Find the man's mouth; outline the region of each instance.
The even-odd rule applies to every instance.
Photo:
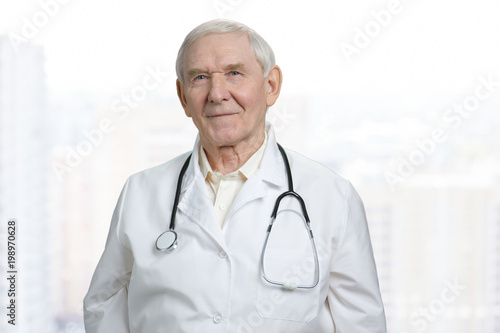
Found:
[[[229,116],[237,114],[236,112],[232,112],[230,113],[226,113],[211,115],[207,117],[209,118],[218,118],[222,117]]]

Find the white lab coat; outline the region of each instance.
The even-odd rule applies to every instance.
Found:
[[[322,165],[287,149],[295,190],[305,200],[319,256],[320,279],[318,286],[312,289],[283,290],[264,281],[259,264],[265,235],[276,198],[288,188],[286,172],[271,126],[267,125],[269,139],[260,168],[248,179],[235,199],[221,230],[198,163],[198,138],[183,182],[176,220],[179,248],[170,255],[155,249],[155,241],[162,232],[168,229],[178,173],[188,154],[184,154],[162,165],[138,173],[127,179],[114,212],[104,252],[94,274],[84,305],[85,327],[87,333],[225,332],[230,333],[264,332],[308,333],[334,332],[341,333],[386,333],[384,312],[363,204],[351,184]],[[265,259],[267,276],[292,283],[310,283],[315,275],[309,239],[302,223],[297,223],[295,212],[302,213],[294,200],[284,199],[281,208],[286,213],[281,213],[272,231]]]

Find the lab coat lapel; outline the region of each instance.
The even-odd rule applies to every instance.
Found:
[[[190,162],[183,181],[181,196],[178,206],[178,209],[196,223],[210,235],[221,247],[226,248],[226,244],[212,203],[208,195],[206,185],[199,167],[199,136],[198,136],[193,149]]]
[[[246,182],[236,197],[228,214],[228,218],[236,211],[244,205],[254,200],[267,196],[270,186],[284,189],[286,186],[286,173],[285,166],[278,148],[272,126],[268,123],[266,126],[266,130],[268,134],[268,141],[260,167]]]
[[[226,248],[226,243],[212,203],[208,195],[206,185],[199,167],[199,134],[192,152],[191,159],[183,181],[181,197],[178,208],[206,231],[216,241],[224,248]],[[232,214],[244,205],[254,200],[267,196],[268,192],[271,187],[277,188],[282,191],[286,190],[287,183],[285,166],[281,154],[278,149],[272,125],[268,123],[265,128],[268,134],[268,142],[260,167],[246,182],[236,197],[226,218],[230,218]]]

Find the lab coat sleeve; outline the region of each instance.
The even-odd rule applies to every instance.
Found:
[[[359,196],[350,183],[346,189],[344,201],[345,210],[341,236],[330,266],[330,285],[328,297],[330,308],[336,327],[336,333],[386,333],[385,315],[379,287],[377,273],[363,204]]]
[[[123,218],[122,213],[128,186],[128,180],[122,191],[113,215],[104,251],[95,271],[87,294],[84,300],[84,320],[86,333],[107,333],[112,332],[117,333],[130,332],[128,321],[128,291],[127,291],[133,264],[133,258],[130,249],[124,246],[120,238]]]

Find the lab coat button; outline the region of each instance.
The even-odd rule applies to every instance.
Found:
[[[220,258],[225,259],[227,257],[227,253],[223,250],[221,250],[218,254]]]
[[[226,210],[227,206],[226,208],[226,205],[222,204],[219,206],[221,210]]]
[[[214,316],[213,319],[214,323],[218,324],[222,322],[222,315],[220,314],[218,314]]]

